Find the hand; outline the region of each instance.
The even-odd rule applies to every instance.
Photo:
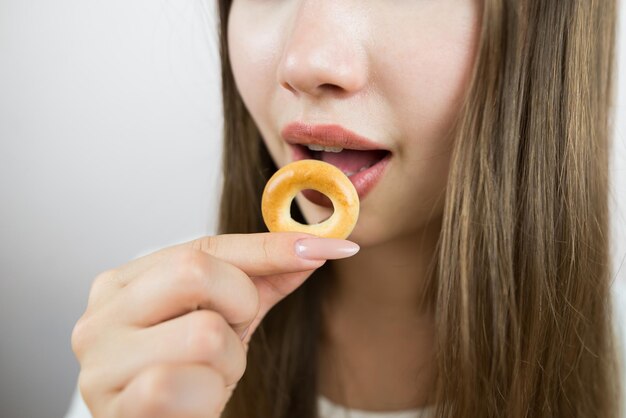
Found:
[[[299,233],[261,233],[207,237],[161,250],[99,275],[93,283],[86,311],[76,324],[72,336],[72,347],[80,363],[79,387],[84,400],[95,418],[149,417],[153,418],[176,417],[219,417],[237,383],[244,374],[248,342],[265,315],[274,305],[297,288],[328,259],[348,257],[358,251],[358,246],[348,241],[318,238]]]

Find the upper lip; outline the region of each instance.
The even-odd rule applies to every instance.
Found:
[[[361,136],[337,124],[313,125],[298,122],[294,122],[287,125],[282,129],[281,134],[284,140],[288,143],[294,145],[307,145],[314,144],[326,147],[337,147],[358,150],[379,150],[384,148],[370,139]]]

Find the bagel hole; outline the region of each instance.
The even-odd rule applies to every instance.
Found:
[[[334,207],[331,200],[325,195],[313,189],[304,189],[297,194],[297,196],[302,198],[302,199],[310,201],[315,204],[323,206],[327,206],[334,210]],[[290,209],[291,217],[296,221],[306,225],[308,222],[304,218],[298,206],[295,197],[291,203]],[[330,215],[324,219],[320,219],[317,223],[324,222],[332,216],[332,211]],[[304,195],[305,192],[308,196],[308,197]]]
[[[299,208],[295,198],[291,200],[290,210],[290,214],[292,219],[304,225],[308,224],[307,223],[302,214],[300,208]]]

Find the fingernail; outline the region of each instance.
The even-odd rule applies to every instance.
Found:
[[[300,257],[312,260],[318,260],[339,259],[349,257],[357,253],[360,248],[357,244],[350,241],[338,239],[326,238],[305,238],[297,241],[295,245],[296,254]]]
[[[243,342],[244,339],[247,335],[249,331],[250,327],[249,327],[245,329],[242,333],[240,337],[240,338]]]

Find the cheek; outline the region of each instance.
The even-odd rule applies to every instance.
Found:
[[[268,98],[273,87],[272,78],[273,70],[279,57],[279,48],[280,32],[278,26],[274,25],[259,27],[259,19],[254,19],[253,14],[242,5],[243,2],[234,2],[230,14],[228,28],[228,35],[229,55],[233,74],[237,88],[247,108],[255,119],[260,111],[267,108]]]
[[[406,88],[394,96],[407,106],[403,109],[418,121],[422,120],[428,123],[445,123],[448,119],[450,113],[455,113],[456,106],[460,101],[465,90],[469,65],[469,57],[464,49],[451,48],[447,50],[432,50],[428,44],[419,54],[419,59],[407,68],[402,69],[396,80],[400,79]]]
[[[421,156],[429,157],[431,153],[438,153],[459,110],[470,79],[473,66],[478,33],[477,11],[472,8],[458,10],[457,14],[446,19],[433,16],[429,21],[414,25],[403,34],[394,34],[394,38],[410,39],[386,54],[377,73],[382,74],[381,83],[392,108],[396,125],[401,127],[402,134],[410,136],[412,145],[417,141],[426,153]]]

